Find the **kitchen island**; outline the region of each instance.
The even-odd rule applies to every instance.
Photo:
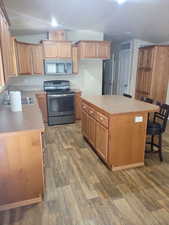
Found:
[[[155,105],[139,101],[134,99],[130,99],[125,97],[116,95],[108,96],[86,96],[81,98],[82,102],[81,106],[82,108],[82,134],[88,141],[99,156],[112,170],[116,170],[135,167],[142,166],[144,165],[144,156],[146,140],[146,133],[148,113],[158,111],[159,107]]]

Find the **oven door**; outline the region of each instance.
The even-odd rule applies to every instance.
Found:
[[[49,117],[56,116],[63,116],[70,115],[74,114],[74,94],[48,94],[48,115]]]

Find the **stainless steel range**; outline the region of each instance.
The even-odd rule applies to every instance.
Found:
[[[44,84],[44,89],[47,93],[47,99],[48,119],[48,125],[54,125],[63,124],[74,123],[75,121],[74,102],[74,98],[75,94],[74,92],[70,90],[70,82],[65,80],[53,80],[51,81],[45,81]]]

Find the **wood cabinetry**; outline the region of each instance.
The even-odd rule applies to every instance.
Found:
[[[42,148],[41,131],[25,131],[21,132],[12,133],[4,134],[0,134],[0,141],[1,145],[0,158],[1,161],[0,166],[0,191],[1,195],[0,202],[0,210],[4,210],[17,207],[36,203],[42,200],[44,180],[43,169],[43,159]]]
[[[71,42],[67,41],[43,41],[44,55],[45,58],[53,58],[66,59],[70,59],[72,56],[72,49]]]
[[[96,124],[96,147],[97,151],[101,156],[105,160],[107,161],[108,153],[108,129],[106,128],[98,122]]]
[[[75,116],[76,120],[80,120],[81,118],[81,92],[79,91],[77,92],[75,92]]]
[[[4,80],[5,82],[7,81],[9,76],[12,75],[13,71],[11,73],[11,66],[13,62],[12,63],[11,50],[11,38],[9,29],[9,25],[7,20],[3,13],[3,12],[0,8],[0,28],[1,32],[0,33],[1,51],[2,58],[3,70],[3,74],[0,75],[3,76],[4,76]]]
[[[40,75],[44,73],[43,68],[43,56],[42,45],[32,45],[32,60],[33,74],[40,74]]]
[[[36,95],[38,102],[40,110],[41,110],[44,122],[48,123],[46,122],[48,122],[47,107],[46,93],[44,92],[40,93],[36,94]]]
[[[16,45],[17,59],[18,73],[18,74],[22,75],[26,74],[30,75],[35,74],[43,74],[43,61],[42,46],[37,44],[31,44],[19,42],[17,40]]]
[[[32,45],[25,43],[16,42],[17,59],[18,70],[18,74],[24,75],[31,74],[29,75],[33,74],[32,61],[32,53],[31,49]]]
[[[96,109],[82,101],[82,133],[90,143],[96,150],[96,151],[101,158],[107,162],[108,150],[108,126],[107,122],[106,125],[104,121],[105,118],[108,123],[108,117],[97,111]]]
[[[73,70],[73,74],[78,74],[79,72],[79,48],[77,46],[73,46],[72,49],[72,56]]]
[[[64,41],[65,39],[65,31],[63,30],[58,30],[56,31],[50,31],[48,34],[48,39],[52,41]]]
[[[106,59],[110,59],[111,57],[111,43],[107,41],[80,41],[78,44],[78,45],[80,49],[80,58],[84,59],[85,58],[91,58]]]
[[[158,110],[157,106],[151,104],[147,105],[146,103],[139,101],[128,99],[122,96],[93,96],[88,97],[82,97],[82,102],[81,106],[82,110],[82,133],[95,150],[96,152],[112,170],[116,170],[125,168],[141,166],[144,165],[144,155],[146,138],[147,118],[148,111],[153,111]],[[135,121],[136,117],[142,118],[142,121],[138,122]]]
[[[140,99],[141,97],[142,96],[151,98],[162,103],[165,103],[167,94],[169,75],[169,47],[167,46],[147,46],[149,47],[144,47],[139,49],[138,66],[137,70],[136,89],[135,95],[136,99]]]

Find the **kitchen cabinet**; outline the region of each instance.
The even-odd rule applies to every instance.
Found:
[[[65,41],[65,31],[63,30],[59,30],[55,31],[50,31],[48,34],[48,40],[55,41]]]
[[[23,75],[31,75],[33,74],[32,61],[32,53],[31,49],[32,45],[26,43],[16,42],[17,59],[18,70],[18,74]]]
[[[5,82],[7,82],[9,76],[12,75],[11,72],[11,67],[12,61],[11,54],[10,49],[11,51],[11,40],[8,21],[7,20],[3,13],[2,9],[0,12],[0,27],[1,33],[0,31],[1,47],[1,52],[3,68],[3,75],[2,75]]]
[[[72,49],[72,56],[73,70],[73,74],[78,74],[79,72],[79,48],[77,46],[73,46]]]
[[[147,46],[139,49],[138,65],[137,69],[136,88],[135,95],[136,99],[140,99],[142,96],[145,97],[151,98],[156,101],[158,101],[162,103],[165,103],[167,94],[169,75],[169,46]]]
[[[72,57],[72,49],[71,42],[69,41],[43,41],[44,57],[46,58],[50,58],[67,59],[71,59]]]
[[[88,115],[83,109],[82,111],[81,117],[82,119],[82,133],[84,137],[88,138],[89,135],[88,130]]]
[[[32,62],[33,70],[33,74],[44,74],[43,65],[43,56],[42,45],[32,45]]]
[[[158,110],[158,106],[150,104],[148,107],[147,104],[140,101],[132,100],[122,96],[117,96],[97,96],[81,97],[81,104],[82,116],[81,120],[82,130],[82,134],[87,140],[95,150],[96,154],[107,164],[107,166],[113,170],[117,170],[126,168],[142,166],[144,165],[144,155],[146,138],[147,118],[148,112],[153,112]],[[141,122],[135,122],[136,117],[142,118]]]
[[[95,124],[97,124],[94,118],[93,118],[89,115],[87,115],[87,123],[88,127],[87,125],[88,132],[87,130],[88,136],[89,141],[93,147],[96,147],[97,151],[98,149],[96,145],[96,136],[99,135],[96,130],[97,129],[97,125]]]
[[[39,44],[32,44],[24,43],[16,41],[17,62],[18,70],[18,74],[22,75],[27,74],[27,75],[38,74],[43,74],[43,57],[42,46]]]
[[[11,61],[10,66],[10,74],[13,75],[17,75],[17,68],[16,53],[16,41],[15,37],[12,37],[11,35],[10,40],[10,63]]]
[[[103,126],[98,122],[96,122],[96,149],[99,154],[99,156],[100,154],[103,159],[107,161],[108,153],[108,129]]]
[[[29,131],[15,132],[4,134],[0,134],[0,140],[1,146],[0,157],[1,161],[0,166],[0,191],[1,195],[0,202],[0,210],[5,210],[9,209],[23,206],[37,203],[42,201],[42,197],[44,189],[44,181],[43,162],[42,145],[41,130],[31,130],[33,131],[27,130]]]
[[[80,58],[83,59],[87,58],[110,59],[111,57],[111,42],[107,41],[80,41],[78,44],[80,51]]]
[[[41,110],[44,122],[47,123],[48,121],[47,107],[46,92],[41,92],[43,93],[37,93],[36,95],[38,102],[40,110]]]
[[[81,92],[80,91],[76,91],[75,94],[75,116],[76,120],[80,120],[81,118]]]

